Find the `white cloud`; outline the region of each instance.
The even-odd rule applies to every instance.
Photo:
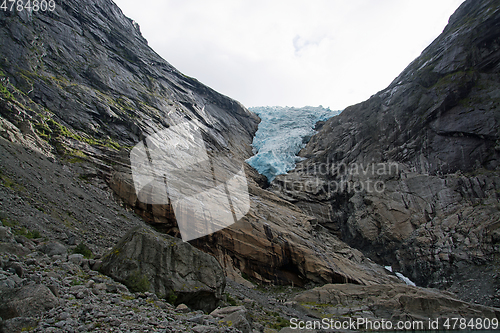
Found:
[[[463,0],[377,0],[271,0],[210,0],[144,0],[140,2],[133,0],[113,0],[121,7],[125,14],[139,23],[144,36],[154,50],[185,74],[194,77],[218,91],[240,101],[247,106],[274,105],[288,106],[321,105],[339,109],[360,102],[387,86],[444,28],[449,17]]]

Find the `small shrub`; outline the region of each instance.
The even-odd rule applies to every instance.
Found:
[[[37,230],[32,230],[28,231],[28,232],[26,236],[29,239],[37,239],[42,237],[41,233]]]
[[[34,239],[41,238],[42,236],[40,232],[36,230],[29,230],[24,227],[21,227],[21,228],[14,231],[14,234],[17,236],[24,236],[29,239]]]
[[[73,279],[71,282],[71,284],[72,286],[83,285],[83,282],[81,280]]]
[[[237,305],[236,300],[232,298],[229,294],[226,294],[226,299],[228,304],[232,306],[236,306]]]
[[[145,292],[149,290],[150,284],[150,283],[146,276],[138,271],[135,271],[127,278],[124,284],[128,287],[130,291],[135,292]]]
[[[166,297],[166,301],[171,304],[174,305],[175,305],[176,299],[177,301],[177,296],[174,291],[170,291],[168,295]]]
[[[93,253],[92,252],[84,243],[79,243],[73,251],[74,254],[81,254],[86,258],[91,258],[93,257]]]
[[[289,321],[281,317],[278,317],[277,320],[277,322],[270,325],[270,328],[274,329],[279,330],[286,327],[290,327],[290,325],[291,325]]]
[[[16,99],[14,97],[10,92],[4,85],[0,83],[0,97],[1,97],[8,100],[12,100]]]

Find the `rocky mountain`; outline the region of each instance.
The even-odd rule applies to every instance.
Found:
[[[339,293],[328,284],[345,284],[345,293],[365,292],[387,305],[383,290],[396,287],[398,298],[406,293],[428,305],[418,309],[408,306],[381,312],[349,297],[339,298],[336,313],[387,318],[404,313],[431,318],[436,308],[456,315],[474,312],[486,317],[499,317],[499,310],[459,301],[453,294],[408,287],[379,263],[390,264],[420,284],[449,288],[436,278],[440,273],[469,288],[472,275],[483,264],[490,269],[481,295],[494,295],[495,266],[490,264],[497,252],[498,192],[496,169],[495,119],[485,96],[496,96],[495,70],[494,59],[497,10],[491,1],[466,2],[452,19],[443,37],[424,53],[437,54],[424,66],[416,60],[390,90],[394,96],[382,103],[387,94],[346,110],[338,119],[327,122],[301,154],[310,158],[290,174],[276,178],[270,191],[262,187],[267,181],[245,162],[252,154],[251,143],[260,119],[239,103],[180,73],[151,49],[135,24],[111,0],[57,0],[54,12],[0,11],[0,297],[8,300],[0,310],[4,330],[66,331],[171,329],[192,332],[238,331],[222,321],[237,323],[240,331],[282,328],[291,317],[310,320],[333,315],[315,311],[326,307],[314,300],[318,286]],[[181,244],[179,224],[171,201],[147,200],[159,193],[156,180],[137,190],[130,151],[156,135],[186,123],[195,124],[201,131],[202,142],[191,140],[184,156],[189,161],[203,148],[212,164],[206,170],[194,166],[174,183],[180,193],[198,193],[215,184],[227,182],[242,165],[248,187],[249,211],[237,223],[207,236]],[[386,191],[374,194],[345,192],[322,194],[318,185],[297,190],[304,178],[326,183],[337,180],[334,176],[305,173],[305,167],[325,166],[325,161],[365,162],[397,162],[398,169],[381,175]],[[422,69],[450,56],[458,66],[463,52],[476,70],[455,66],[451,75],[429,70],[427,83],[411,80]],[[435,162],[448,159],[442,138],[465,147],[484,169],[471,162],[468,168],[454,160],[448,168]],[[487,124],[458,121],[454,126],[473,126],[457,134],[448,120],[444,125],[433,120],[446,116],[444,105],[454,112],[481,115]],[[423,105],[442,105],[428,121],[411,111],[414,100]],[[465,94],[483,101],[460,108],[462,82],[471,89]],[[393,140],[417,140],[427,130],[429,155],[416,144]],[[45,299],[46,308],[36,307],[36,294]],[[237,307],[210,311],[218,304]],[[416,118],[421,120],[421,131],[414,131]],[[497,301],[470,297],[489,305]],[[288,289],[273,290],[274,285],[290,285]],[[279,187],[288,179],[294,179],[290,187]],[[159,320],[145,319],[152,310]],[[451,32],[461,43],[448,41]],[[395,153],[405,144],[405,153]],[[388,124],[399,124],[398,131]],[[166,301],[178,307],[176,311]]]
[[[465,299],[495,306],[500,306],[499,248],[500,236],[500,108],[500,7],[497,1],[465,1],[450,19],[442,34],[387,87],[366,101],[347,108],[342,114],[328,121],[299,154],[307,159],[288,175],[279,177],[273,184],[274,191],[315,217],[318,222],[352,246],[379,263],[393,267],[421,286],[430,286],[457,292]]]
[[[186,121],[195,122],[203,131],[205,148],[216,161],[223,174],[230,174],[235,161],[241,163],[251,155],[251,142],[260,119],[237,102],[220,94],[179,72],[150,49],[139,31],[138,25],[124,16],[112,2],[104,0],[96,2],[67,1],[57,6],[54,12],[29,14],[25,11],[17,13],[4,12],[2,18],[1,66],[4,91],[1,114],[10,128],[19,129],[31,148],[47,155],[54,154],[85,169],[79,178],[104,180],[124,202],[146,221],[173,235],[179,234],[171,205],[149,205],[139,200],[132,179],[129,154],[131,148],[146,137]],[[216,256],[229,274],[237,277],[242,272],[260,281],[305,284],[312,282],[354,281],[358,283],[389,281],[390,277],[378,266],[371,263],[358,252],[353,252],[327,232],[312,232],[308,217],[295,207],[257,186],[260,176],[247,166],[250,197],[250,213],[238,223],[217,234],[192,243]],[[18,141],[8,128],[4,136]],[[343,250],[339,254],[329,248]],[[320,242],[313,241],[317,237],[322,238]]]

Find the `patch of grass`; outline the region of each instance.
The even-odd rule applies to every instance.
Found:
[[[124,300],[134,300],[135,298],[134,296],[130,295],[123,295],[120,297]]]
[[[6,217],[2,216],[0,216],[0,221],[1,221],[3,226],[8,227],[14,227],[20,224],[18,223],[20,222],[10,220]]]
[[[128,287],[130,291],[135,292],[145,292],[149,290],[150,284],[150,283],[148,279],[145,275],[140,273],[140,271],[136,270],[138,271],[134,271],[125,281],[124,284]]]
[[[74,279],[71,281],[71,285],[74,286],[79,285],[83,285],[83,282],[80,280]]]
[[[87,245],[86,246],[83,242],[79,244],[78,244],[72,252],[75,254],[81,254],[86,258],[91,259],[89,258],[93,258],[93,254],[91,250],[89,249]]]
[[[110,138],[102,139],[95,139],[91,137],[83,136],[75,133],[70,130],[65,126],[56,121],[50,117],[45,115],[40,115],[41,119],[42,120],[35,124],[34,125],[38,135],[44,140],[48,141],[59,136],[63,136],[69,138],[95,146],[107,147],[116,150],[120,150],[122,147],[118,142]],[[82,152],[74,151],[71,155],[79,155],[79,153],[83,154]],[[75,161],[79,163],[79,160]]]

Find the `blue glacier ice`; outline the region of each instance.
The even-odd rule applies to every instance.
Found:
[[[277,175],[284,174],[295,168],[295,163],[301,160],[297,155],[315,133],[314,127],[317,122],[326,120],[340,113],[342,111],[333,111],[328,108],[318,107],[306,107],[300,108],[288,107],[257,107],[249,108],[252,112],[256,113],[262,120],[255,135],[253,142],[253,148],[255,155],[246,161],[271,182]]]

